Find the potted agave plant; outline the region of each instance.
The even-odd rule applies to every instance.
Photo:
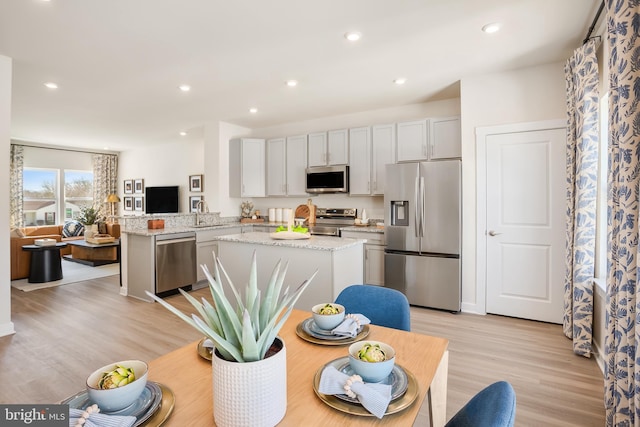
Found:
[[[297,300],[315,276],[317,272],[291,292],[288,287],[282,292],[287,266],[281,267],[281,261],[276,264],[265,292],[258,290],[256,255],[254,251],[244,301],[224,269],[219,259],[214,255],[214,277],[205,265],[201,266],[208,280],[213,304],[203,298],[202,303],[184,291],[180,291],[199,313],[188,316],[164,300],[149,292],[147,294],[210,339],[216,347],[212,357],[213,381],[213,403],[215,424],[219,426],[273,426],[282,420],[286,412],[287,399],[286,384],[286,350],[284,342],[276,335],[288,318]],[[221,271],[229,286],[236,302],[235,306],[226,297],[223,288]]]
[[[98,233],[98,223],[104,221],[105,218],[100,209],[93,206],[82,206],[78,215],[76,218],[77,221],[84,225],[85,229],[85,234],[84,232],[85,239],[93,237],[94,235]]]

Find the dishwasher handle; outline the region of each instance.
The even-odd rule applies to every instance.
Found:
[[[193,238],[181,238],[177,239],[159,240],[156,243],[157,246],[187,242],[195,242],[195,237],[191,237]]]

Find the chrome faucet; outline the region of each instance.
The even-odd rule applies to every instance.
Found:
[[[197,202],[196,207],[196,225],[201,225],[202,221],[203,221],[201,217],[200,216],[201,213],[209,213],[209,209],[207,204],[205,200],[201,200]]]

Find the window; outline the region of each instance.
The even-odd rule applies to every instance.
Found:
[[[609,95],[607,91],[600,99],[599,113],[600,117],[599,126],[600,133],[598,183],[598,189],[596,219],[596,237],[595,260],[595,283],[603,289],[606,289],[607,269],[607,247],[608,243],[607,236],[607,186],[608,164],[608,128],[609,106]]]
[[[83,206],[93,204],[93,171],[86,171],[25,167],[23,171],[23,210],[24,222],[25,226],[44,225],[52,225],[61,224],[68,220],[72,219],[79,213],[79,209]]]

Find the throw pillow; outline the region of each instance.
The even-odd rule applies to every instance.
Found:
[[[62,230],[62,237],[69,237],[80,236],[84,234],[84,225],[77,221],[72,220],[65,223]]]
[[[22,230],[18,228],[12,228],[10,232],[10,237],[13,238],[21,238],[25,236]]]

